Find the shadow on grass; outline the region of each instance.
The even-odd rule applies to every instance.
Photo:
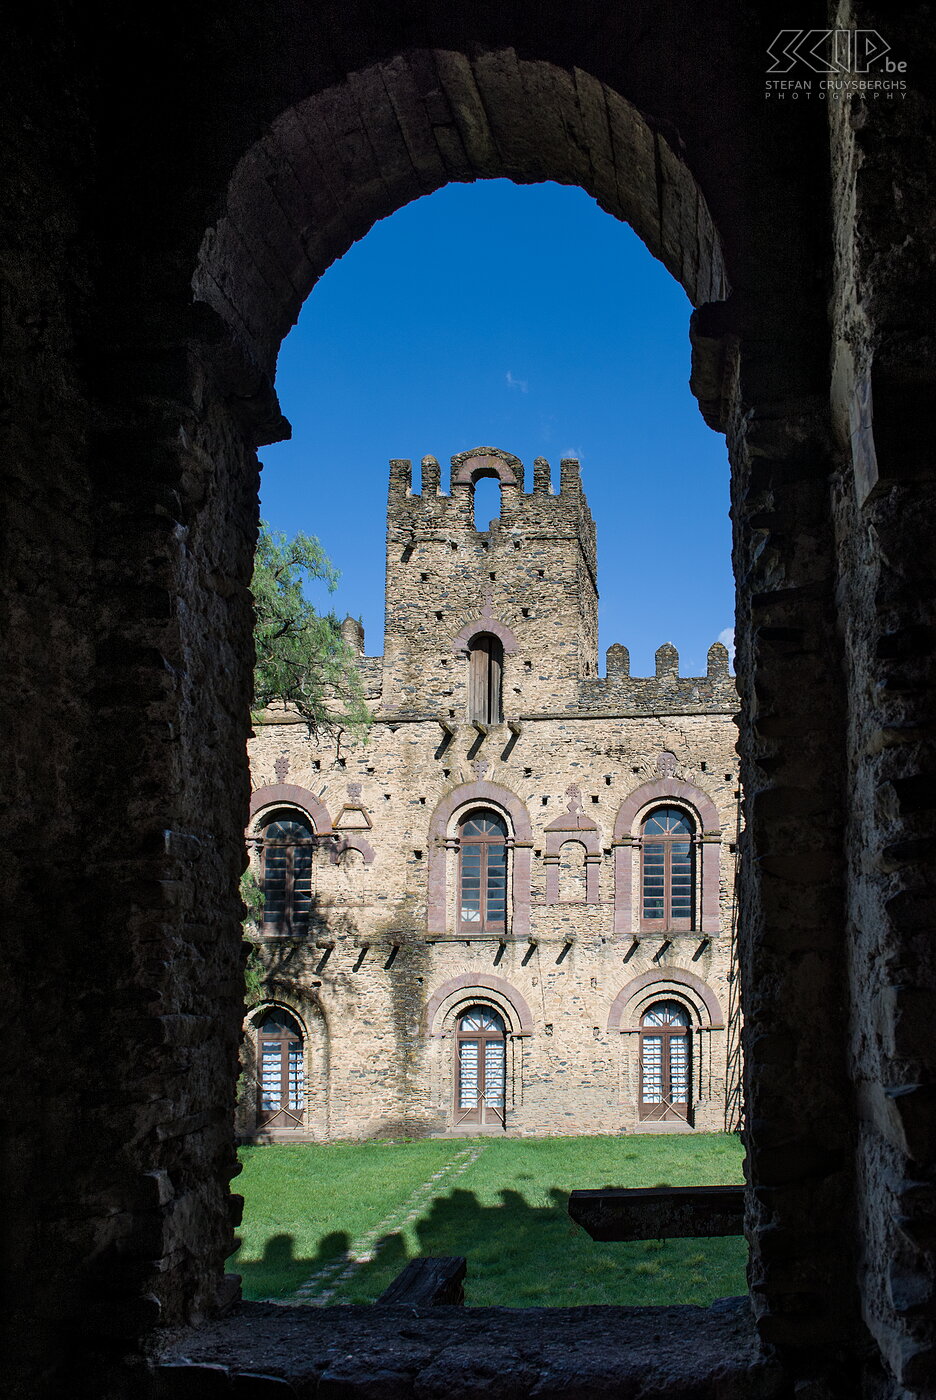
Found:
[[[746,1246],[741,1238],[653,1240],[624,1244],[597,1244],[567,1217],[568,1192],[552,1186],[543,1196],[542,1205],[531,1205],[517,1190],[501,1189],[499,1205],[483,1205],[472,1192],[458,1188],[434,1200],[424,1215],[406,1228],[389,1233],[378,1242],[373,1259],[361,1265],[330,1299],[336,1303],[372,1303],[412,1257],[431,1255],[465,1255],[467,1259],[466,1303],[478,1306],[558,1306],[689,1303],[706,1305],[718,1297],[745,1293]],[[286,1297],[324,1266],[347,1258],[351,1243],[345,1231],[323,1236],[312,1258],[295,1258],[293,1236],[276,1234],[267,1241],[261,1261],[240,1261],[235,1255],[229,1265],[243,1275],[245,1297]]]
[[[297,1258],[294,1253],[295,1241],[293,1234],[280,1233],[270,1236],[265,1243],[261,1260],[240,1259],[240,1253],[243,1241],[237,1238],[235,1251],[229,1258],[227,1266],[242,1275],[243,1293],[247,1299],[276,1298],[291,1294],[316,1272],[325,1266],[347,1258],[351,1242],[350,1236],[345,1231],[336,1231],[322,1237],[314,1256]]]

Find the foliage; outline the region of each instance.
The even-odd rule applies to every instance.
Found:
[[[568,1219],[567,1193],[581,1187],[741,1183],[743,1150],[729,1133],[535,1139],[472,1139],[256,1146],[241,1149],[244,1171],[238,1183],[246,1201],[241,1245],[230,1266],[243,1276],[246,1298],[285,1297],[324,1265],[339,1258],[355,1240],[387,1222],[378,1254],[336,1289],[333,1303],[372,1303],[410,1258],[425,1255],[467,1256],[466,1302],[474,1306],[536,1306],[700,1304],[745,1292],[746,1245],[741,1237],[597,1244]],[[457,1179],[442,1177],[437,1193],[419,1190],[460,1151],[481,1145],[482,1153]],[[404,1206],[418,1191],[418,1204]]]
[[[262,919],[264,904],[263,890],[252,871],[248,869],[243,872],[240,881],[240,895],[246,911],[242,924],[244,939],[250,946],[244,969],[245,997],[248,1006],[254,1006],[263,996],[264,968],[260,955],[259,930]]]
[[[264,908],[264,896],[263,889],[252,870],[248,868],[242,874],[240,880],[240,894],[245,910],[243,924],[245,935],[254,930],[259,929],[262,919]]]
[[[258,712],[275,705],[298,711],[313,735],[335,737],[339,743],[343,734],[364,735],[370,721],[354,651],[342,635],[340,622],[334,611],[321,616],[304,596],[304,584],[318,579],[332,591],[339,576],[316,538],[300,532],[291,539],[261,523],[252,586],[255,614],[254,708]]]

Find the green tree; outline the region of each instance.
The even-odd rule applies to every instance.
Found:
[[[340,621],[334,612],[320,615],[304,596],[304,584],[313,580],[324,581],[331,592],[335,587],[339,576],[316,538],[300,533],[291,539],[261,523],[252,585],[255,613],[255,639],[254,708],[256,713],[272,706],[283,706],[301,714],[313,735],[334,737],[339,743],[346,732],[359,737],[365,735],[372,716],[366,705],[355,653],[342,635]]]
[[[240,891],[245,913],[242,923],[243,938],[246,948],[246,957],[244,967],[245,1000],[249,1008],[262,999],[265,973],[261,952],[260,930],[264,908],[264,896],[262,888],[252,871],[248,869],[241,874]]]

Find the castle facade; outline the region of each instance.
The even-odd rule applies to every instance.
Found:
[[[375,719],[367,743],[317,741],[285,712],[267,712],[250,745],[253,794],[247,845],[265,897],[260,946],[265,992],[248,1016],[240,1129],[247,1137],[320,1139],[466,1132],[528,1135],[710,1130],[736,1126],[739,1097],[739,1013],[733,963],[735,882],[740,796],[735,746],[738,699],[724,646],[712,645],[705,677],[680,677],[675,647],[660,646],[653,677],[631,677],[626,648],[609,647],[604,677],[598,671],[596,535],[575,460],[563,460],[557,494],[545,459],[534,462],[532,492],[525,492],[523,464],[508,452],[486,447],[453,456],[449,492],[442,493],[438,461],[423,459],[421,494],[413,494],[410,461],[391,462],[387,528],[385,649],[382,657],[366,657],[360,625],[346,622]],[[481,476],[500,481],[500,515],[485,531],[474,528],[474,486]]]

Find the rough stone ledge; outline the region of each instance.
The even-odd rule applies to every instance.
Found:
[[[289,1381],[300,1400],[371,1400],[482,1400],[572,1400],[763,1400],[787,1400],[794,1392],[777,1364],[760,1353],[748,1298],[729,1298],[708,1307],[601,1307],[538,1309],[488,1308],[443,1309],[393,1306],[294,1307],[246,1302],[221,1322],[166,1338],[158,1361],[165,1365],[191,1364],[190,1380],[197,1380],[197,1368],[221,1365],[231,1377],[252,1372]]]

